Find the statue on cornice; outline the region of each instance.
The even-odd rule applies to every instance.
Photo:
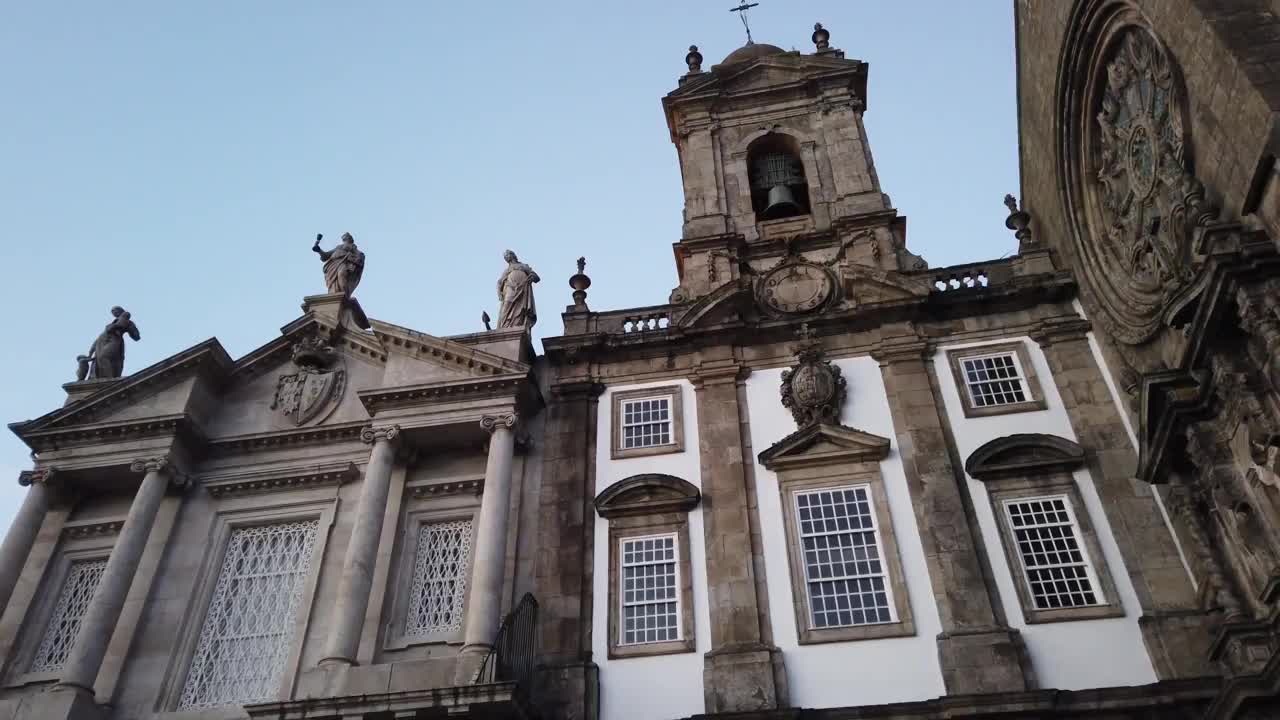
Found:
[[[536,321],[536,313],[532,286],[541,280],[536,272],[528,265],[521,262],[513,251],[507,250],[504,255],[507,265],[497,284],[498,297],[501,303],[497,325],[497,329],[522,328],[532,327]]]
[[[111,308],[113,319],[95,340],[87,355],[77,357],[78,363],[77,380],[92,379],[114,379],[122,376],[125,351],[124,335],[128,335],[135,341],[140,341],[140,333],[129,312],[118,306]]]
[[[327,289],[330,294],[341,294],[350,297],[359,284],[365,263],[365,254],[358,248],[351,233],[344,233],[340,244],[330,251],[323,250],[318,246],[324,235],[318,233],[312,250],[319,255],[324,264],[323,269]]]

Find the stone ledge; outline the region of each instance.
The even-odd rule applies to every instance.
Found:
[[[249,705],[244,706],[249,718],[259,720],[312,720],[316,718],[350,719],[363,718],[368,714],[392,714],[398,718],[419,711],[447,713],[449,717],[465,718],[470,717],[526,719],[539,717],[519,687],[513,682],[448,687],[434,689],[297,700]]]

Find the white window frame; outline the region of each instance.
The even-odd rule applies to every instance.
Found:
[[[965,417],[972,418],[1047,409],[1047,405],[1034,365],[1024,340],[1010,342],[946,349],[946,354]],[[1016,378],[1025,400],[978,406],[973,386],[981,383],[1002,382],[998,379],[970,383],[966,364],[999,357],[1009,357],[1017,374]],[[1013,381],[1013,377],[1004,381]]]
[[[1013,550],[1019,562],[1023,584],[1033,608],[1039,612],[1067,611],[1108,606],[1108,597],[1096,570],[1085,538],[1085,534],[1078,520],[1070,496],[1064,493],[1025,497],[1006,498],[1000,503],[1004,514],[1003,519],[1008,525],[1014,546]],[[1036,603],[1036,596],[1030,575],[1031,570],[1051,569],[1055,567],[1079,567],[1077,563],[1028,567],[1026,557],[1017,542],[1017,533],[1018,527],[1014,525],[1012,506],[1038,502],[1061,501],[1067,517],[1072,539],[1081,555],[1085,575],[1095,599],[1093,603],[1056,607],[1039,607]],[[1063,526],[1057,522],[1052,526]],[[1050,527],[1050,525],[1043,525],[1038,527]]]
[[[670,394],[658,394],[649,396],[623,399],[620,406],[621,412],[618,420],[620,427],[622,450],[647,450],[675,444],[674,419],[672,412],[673,400]],[[667,425],[667,441],[627,446],[627,429],[635,427],[660,426]],[[646,403],[664,403],[667,416],[665,420],[652,420],[627,423],[628,406]],[[637,414],[644,411],[637,409]],[[656,435],[661,435],[660,429]],[[655,412],[651,407],[650,412]]]
[[[893,587],[893,580],[877,513],[877,509],[871,483],[862,483],[798,490],[792,493],[792,510],[794,514],[796,539],[801,564],[800,571],[803,577],[803,583],[806,627],[811,631],[821,631],[889,625],[899,622]],[[820,626],[815,624],[811,583],[832,580],[855,581],[862,578],[857,576],[813,579],[809,577],[809,567],[805,559],[804,540],[809,537],[832,536],[862,532],[866,530],[850,530],[806,534],[802,531],[799,502],[801,497],[829,493],[859,490],[863,492],[867,503],[880,567],[880,575],[886,598],[886,606],[889,612],[889,619],[870,622]]]
[[[199,638],[226,554],[232,533],[239,528],[313,520],[318,520],[317,534],[308,571],[297,610],[289,648],[276,700],[288,700],[292,695],[299,672],[302,650],[312,618],[316,592],[327,545],[336,514],[337,498],[306,502],[286,503],[266,508],[259,507],[263,498],[250,496],[233,500],[212,518],[209,539],[199,573],[193,601],[188,607],[162,684],[160,708],[165,712],[202,713],[218,713],[217,707],[200,710],[178,710]]]
[[[681,556],[681,547],[679,534],[674,532],[627,536],[618,538],[618,565],[617,584],[619,621],[618,628],[617,647],[626,649],[673,643],[683,642],[686,632],[683,621],[683,598]],[[669,561],[673,567],[671,588],[674,593],[674,601],[675,637],[652,641],[626,642],[626,607],[648,606],[668,603],[672,600],[641,601],[628,604],[625,598],[625,570],[629,567],[639,567],[666,564],[667,560],[626,564],[625,559],[627,544],[649,540],[671,540],[672,559]]]
[[[1012,351],[997,352],[964,356],[960,361],[964,377],[965,389],[971,402],[975,408],[981,409],[1005,407],[1031,402],[1035,399],[1026,380],[1026,375],[1017,353]],[[969,364],[997,358],[1008,358],[1011,362],[1016,374],[1013,378],[1006,378],[971,381],[969,377],[970,368]],[[976,385],[989,385],[1001,382],[1012,382],[1016,380],[1023,399],[1004,402],[991,402],[979,405],[979,397],[975,390]],[[979,368],[980,371],[987,368]]]
[[[684,433],[682,413],[683,385],[668,385],[666,386],[642,388],[613,392],[611,396],[611,459],[619,459],[680,452],[684,450]],[[652,422],[627,424],[625,420],[627,406],[634,403],[667,400],[668,416],[664,422],[668,425],[669,439],[666,443],[626,448],[625,428],[656,424]]]

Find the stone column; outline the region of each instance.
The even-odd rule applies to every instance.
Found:
[[[871,352],[881,367],[899,451],[929,571],[929,577],[943,630],[937,638],[941,668],[947,691],[950,695],[1022,691],[1033,688],[1030,662],[1018,632],[1007,627],[980,554],[984,547],[972,515],[972,501],[963,485],[965,479],[954,464],[943,400],[935,389],[926,361],[927,343],[913,334],[885,339]]]
[[[476,534],[462,653],[473,657],[461,659],[455,679],[459,682],[471,682],[483,656],[491,647],[501,622],[501,606],[508,532],[511,481],[515,442],[514,431],[518,416],[514,414],[486,416],[480,421],[480,426],[491,434],[488,451],[484,485]]]
[[[345,555],[342,574],[325,655],[320,665],[355,666],[358,646],[369,601],[394,461],[396,440],[401,430],[397,424],[383,427],[366,426],[361,432],[361,440],[372,445],[369,462],[365,470],[355,522]]]
[[[54,472],[51,467],[23,472],[19,474],[19,484],[29,488],[22,504],[8,531],[0,548],[0,615],[4,612],[34,544],[50,504],[53,491],[51,484]]]
[[[749,370],[730,361],[701,364],[693,380],[697,399],[698,432],[708,584],[708,601],[711,619],[711,651],[704,657],[704,693],[707,713],[734,712],[776,709],[787,706],[786,682],[781,651],[765,642],[767,617],[763,617],[752,544],[751,510],[755,500],[749,486],[743,441],[738,386]]]
[[[147,542],[158,510],[170,483],[181,486],[185,484],[185,477],[173,468],[167,457],[135,460],[130,469],[145,474],[135,496],[88,609],[82,621],[73,647],[60,675],[59,688],[69,688],[93,694],[94,684]]]
[[[1089,321],[1074,315],[1041,320],[1030,335],[1041,347],[1077,440],[1086,453],[1086,465],[1143,613],[1139,625],[1159,678],[1194,677],[1211,670],[1201,660],[1207,656],[1206,639],[1198,625],[1203,621],[1195,588],[1189,580],[1174,538],[1156,503],[1155,488],[1135,478],[1137,458],[1119,410],[1088,342]]]

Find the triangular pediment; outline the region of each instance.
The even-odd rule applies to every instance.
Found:
[[[1084,450],[1076,443],[1068,439],[1046,434],[1014,434],[992,440],[975,450],[966,461],[965,470],[971,476],[980,480],[987,480],[1015,476],[1040,475],[1057,472],[1069,472],[1083,465],[1085,458]]]
[[[877,463],[888,455],[891,444],[889,439],[857,429],[839,425],[818,423],[809,425],[787,436],[759,454],[758,459],[768,469],[777,471],[791,468],[833,464],[866,463]]]
[[[436,366],[447,371],[446,376],[411,378],[420,381],[431,379],[437,380],[492,377],[516,373],[526,374],[532,369],[529,364],[450,339],[435,336],[374,319],[372,325],[373,332],[389,355]]]
[[[87,386],[98,385],[102,388],[85,395],[63,407],[32,420],[10,424],[11,430],[34,448],[47,442],[56,442],[56,435],[87,426],[127,427],[140,419],[172,421],[183,416],[189,411],[195,385],[203,378],[216,384],[222,382],[231,371],[232,362],[219,342],[211,338],[130,375],[111,381],[90,381]]]

